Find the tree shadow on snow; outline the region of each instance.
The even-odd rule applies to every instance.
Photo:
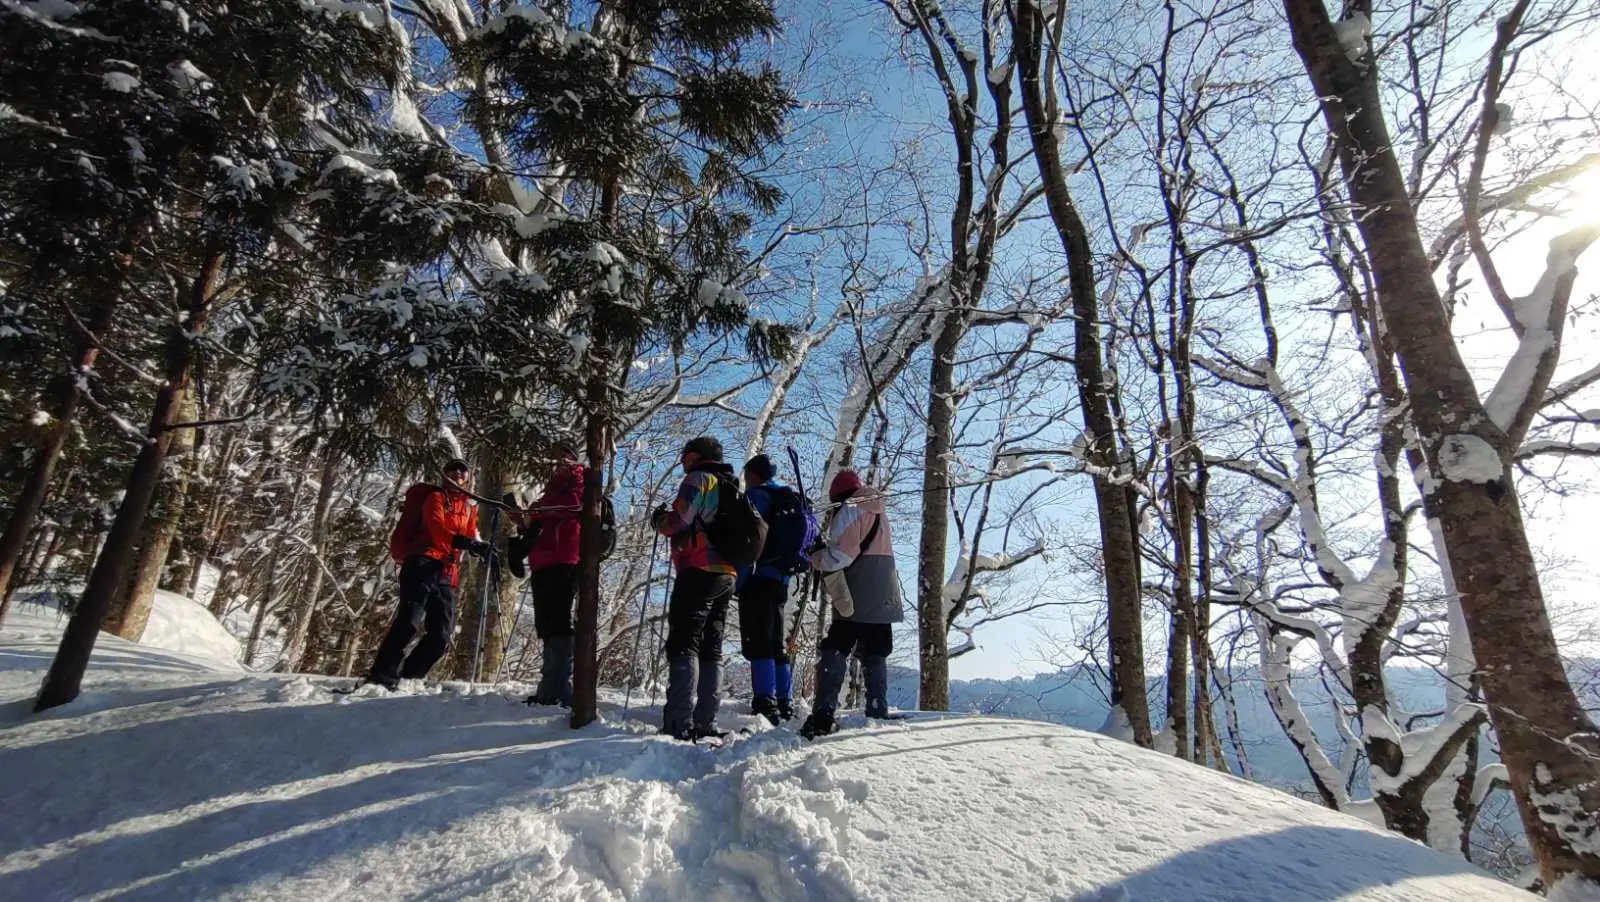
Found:
[[[135,649],[108,648],[102,646],[93,651],[93,665],[127,671],[190,673],[209,675],[217,675],[217,666],[151,647],[139,647]],[[34,671],[42,673],[48,670],[57,653],[57,647],[52,644],[47,647],[42,645],[37,647],[10,647],[0,650],[0,671]],[[241,669],[238,675],[242,678],[248,675]]]
[[[133,819],[167,814],[177,822],[179,809],[235,795],[298,791],[313,799],[324,792],[304,785],[294,791],[284,785],[337,776],[362,767],[404,767],[390,775],[363,779],[391,780],[386,798],[409,795],[454,780],[452,767],[471,772],[475,753],[494,760],[503,785],[519,789],[559,783],[581,775],[565,772],[581,757],[584,777],[648,766],[639,756],[606,751],[606,746],[624,742],[637,751],[638,737],[632,733],[567,731],[563,718],[534,715],[521,703],[495,695],[462,698],[428,695],[353,700],[344,704],[266,704],[256,707],[207,708],[202,698],[193,710],[161,708],[160,719],[53,738],[26,747],[0,748],[0,794],[10,812],[30,812],[26,817],[0,817],[0,860],[65,839],[97,847],[85,834],[114,827],[126,830]],[[184,855],[193,858],[212,828],[192,833],[181,823],[153,823],[140,834],[155,846],[181,852],[185,843],[170,844],[158,834],[180,829],[196,842]],[[228,823],[281,803],[250,800],[204,820]],[[39,898],[34,893],[17,893],[8,885],[29,872],[0,874],[0,898]],[[593,753],[548,757],[547,752],[577,743],[595,746]],[[316,804],[294,816],[311,823],[324,808]],[[138,868],[145,873],[161,873],[161,861],[152,859]],[[58,860],[68,864],[84,853],[75,851]],[[177,771],[181,779],[161,779]]]
[[[1235,902],[1246,899],[1269,899],[1273,902],[1337,902],[1355,893],[1393,887],[1392,899],[1445,901],[1459,898],[1459,891],[1403,886],[1406,879],[1458,875],[1488,876],[1465,861],[1447,856],[1400,836],[1362,829],[1319,825],[1300,825],[1270,833],[1229,838],[1162,859],[1118,881],[1069,898],[1068,902],[1162,902],[1179,899],[1195,902]],[[1137,825],[1130,825],[1129,843],[1138,844]]]

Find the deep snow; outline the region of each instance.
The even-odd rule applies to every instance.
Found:
[[[56,618],[25,608],[0,633],[0,852],[0,898],[9,899],[647,899],[1020,899],[1084,902],[1187,900],[1507,900],[1532,898],[1424,847],[1289,796],[1086,732],[1031,721],[930,716],[870,729],[851,717],[844,733],[807,745],[788,729],[761,731],[715,752],[653,736],[654,710],[623,722],[617,704],[602,706],[607,723],[572,732],[558,713],[520,704],[527,687],[426,686],[408,694],[331,695],[332,680],[227,673],[207,659],[102,637],[81,700],[42,716],[25,713],[60,632]]]

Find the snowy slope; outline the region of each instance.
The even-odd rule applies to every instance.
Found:
[[[571,732],[557,714],[519,704],[526,687],[436,687],[399,695],[334,697],[323,680],[253,676],[207,669],[198,659],[103,638],[83,701],[25,720],[25,704],[54,646],[48,625],[24,617],[0,637],[0,790],[0,899],[507,899],[584,900],[1021,899],[1084,902],[1191,900],[1507,900],[1532,898],[1413,843],[1284,795],[1081,731],[1036,722],[972,717],[926,718],[868,730],[856,719],[839,735],[808,745],[787,729],[759,732],[718,751],[660,740],[645,719],[623,721],[616,705],[605,706],[609,724]]]
[[[189,654],[214,662],[222,669],[241,669],[241,643],[203,606],[183,596],[164,590],[158,590],[145,631],[139,641],[141,645]]]

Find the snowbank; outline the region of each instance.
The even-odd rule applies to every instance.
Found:
[[[206,608],[184,596],[158,589],[149,620],[139,644],[155,648],[184,653],[215,663],[224,670],[239,670],[242,651],[241,644]]]
[[[14,727],[0,731],[0,797],[24,817],[0,818],[0,898],[37,900],[82,898],[687,900],[1022,899],[1080,902],[1267,899],[1290,902],[1532,899],[1428,848],[1294,798],[1082,731],[1021,720],[928,716],[871,729],[848,717],[844,733],[808,745],[788,729],[758,731],[716,751],[655,737],[650,710],[625,720],[615,703],[603,707],[611,723],[571,732],[557,713],[520,704],[525,688],[448,685],[399,694],[333,696],[326,681],[177,668],[175,654],[108,640],[98,649],[85,700],[15,724],[40,670],[40,644],[23,624],[0,635],[0,698]],[[755,726],[751,718],[729,715],[727,724]]]

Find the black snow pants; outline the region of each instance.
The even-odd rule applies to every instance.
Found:
[[[453,590],[447,580],[444,562],[419,555],[407,559],[400,571],[400,600],[395,618],[377,653],[368,678],[374,682],[391,685],[399,679],[423,678],[445,652],[453,635],[456,615]],[[420,632],[422,636],[408,655],[406,649]]]

